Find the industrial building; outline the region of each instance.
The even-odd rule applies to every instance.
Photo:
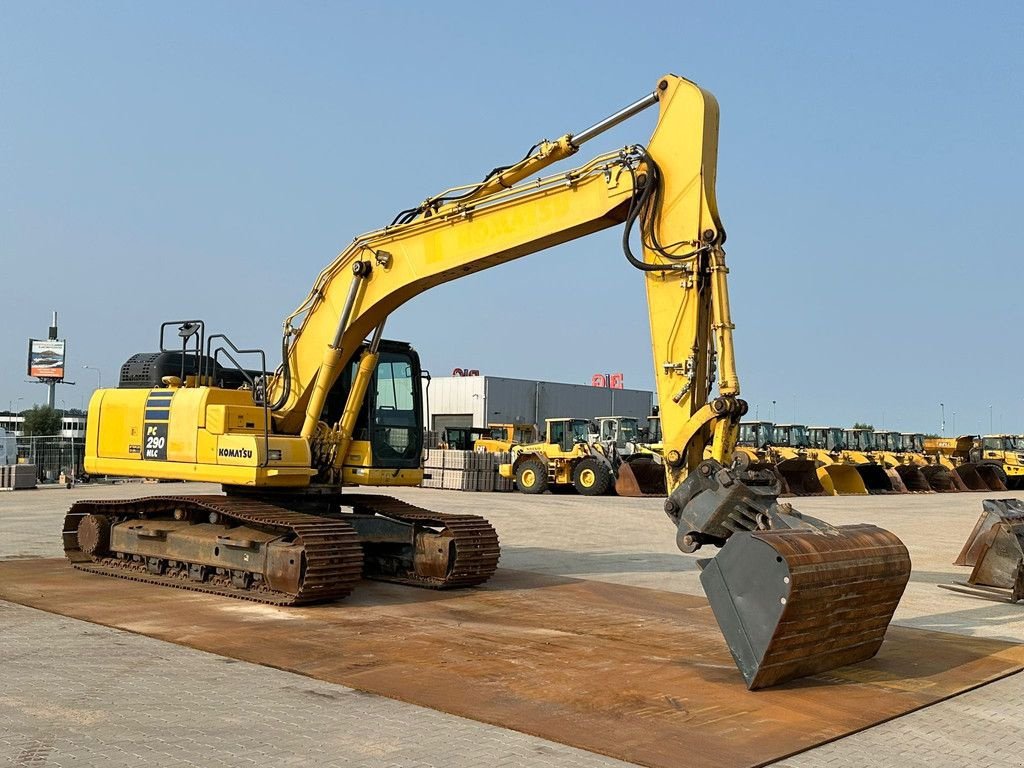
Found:
[[[433,378],[424,390],[424,416],[430,430],[439,431],[449,426],[485,426],[490,423],[534,423],[542,428],[545,418],[564,417],[591,418],[610,415],[633,416],[643,420],[650,414],[654,394],[647,390],[623,389],[480,375],[440,377]]]

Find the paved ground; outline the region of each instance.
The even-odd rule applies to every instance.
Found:
[[[242,663],[146,638],[0,602],[0,766],[61,765],[115,766],[154,765],[241,766],[249,765],[470,766],[609,766],[623,763],[532,737],[264,667]],[[478,494],[412,489],[395,494],[425,506],[448,510],[476,510],[488,516],[502,536],[504,567],[700,594],[694,561],[675,551],[672,531],[657,500]],[[837,523],[873,521],[898,533],[909,546],[915,570],[896,621],[907,625],[1024,642],[1024,609],[981,601],[940,590],[934,585],[965,576],[950,564],[980,511],[981,494],[801,499],[798,508]],[[1024,675],[1017,675],[776,764],[788,768],[860,766],[1024,766]],[[0,558],[60,556],[59,531],[63,511],[72,499],[161,493],[172,487],[133,485],[0,494]],[[174,493],[214,491],[210,486],[174,485]]]

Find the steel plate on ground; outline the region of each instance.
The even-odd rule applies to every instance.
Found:
[[[419,590],[389,583],[363,582],[344,603],[296,608],[281,608],[92,575],[72,568],[61,560],[0,561],[0,598],[238,659],[341,684],[657,768],[747,768],[764,765],[1020,670],[1024,664],[1024,648],[1010,643],[892,626],[882,651],[872,660],[755,693],[746,691],[704,597],[500,569],[486,586],[455,592]]]

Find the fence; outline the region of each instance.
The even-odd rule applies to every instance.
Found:
[[[54,436],[17,436],[18,458],[20,463],[32,464],[36,466],[37,478],[38,482],[57,482],[62,472],[70,479],[71,476],[80,477],[83,471],[84,438],[74,438]]]

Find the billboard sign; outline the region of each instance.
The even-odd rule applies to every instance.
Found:
[[[59,340],[46,340],[30,339],[28,365],[28,376],[44,379],[63,379],[65,364],[65,341]]]

